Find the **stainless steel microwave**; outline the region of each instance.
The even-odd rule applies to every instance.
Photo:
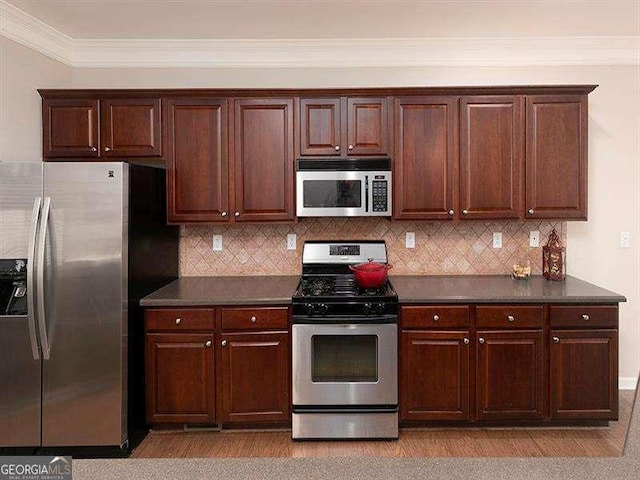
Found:
[[[300,159],[296,160],[296,209],[298,217],[392,216],[392,183],[391,160],[387,158],[371,158],[367,159]]]

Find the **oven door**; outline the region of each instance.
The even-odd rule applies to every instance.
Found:
[[[296,202],[297,217],[308,216],[315,217],[332,216],[364,216],[367,212],[367,189],[365,173],[360,171],[297,171],[296,176],[297,197]]]
[[[397,385],[397,324],[374,324],[375,319],[371,317],[372,323],[362,324],[293,324],[292,329],[292,344],[293,406],[299,406],[397,405],[398,400]]]

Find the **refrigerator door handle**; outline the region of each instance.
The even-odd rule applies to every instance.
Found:
[[[37,256],[38,260],[37,265],[37,275],[38,317],[40,337],[42,349],[42,355],[44,360],[50,359],[50,347],[48,338],[45,314],[44,276],[45,254],[46,239],[51,200],[50,197],[45,197],[43,205],[40,223],[40,235],[38,241]]]
[[[27,317],[31,349],[34,360],[39,360],[40,356],[36,334],[36,314],[34,306],[35,289],[34,266],[35,258],[36,238],[38,227],[38,223],[42,199],[41,197],[36,197],[34,201],[30,225],[27,264]]]

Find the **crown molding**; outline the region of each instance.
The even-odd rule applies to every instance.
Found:
[[[73,39],[5,1],[0,0],[0,34],[70,66],[78,68],[92,68],[122,67],[126,68],[253,67],[382,67],[425,66],[550,66],[573,65],[640,65],[640,36],[622,37],[521,37],[499,38],[406,38],[360,39],[241,39],[237,40],[137,39]]]

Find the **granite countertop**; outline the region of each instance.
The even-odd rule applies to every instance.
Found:
[[[414,276],[390,276],[391,281],[399,297],[400,303],[440,303],[595,303],[612,304],[626,301],[625,297],[569,275],[564,282],[551,282],[538,275],[526,280],[515,280],[506,275],[434,276],[418,275]],[[299,280],[299,275],[289,276],[231,276],[209,277],[182,277],[142,299],[139,303],[145,307],[216,306],[233,305],[279,305],[290,304]]]
[[[399,297],[400,303],[566,303],[617,303],[626,301],[625,297],[574,277],[568,276],[564,282],[549,281],[540,276],[533,276],[526,280],[516,280],[506,275],[433,276],[391,276],[391,281]]]

